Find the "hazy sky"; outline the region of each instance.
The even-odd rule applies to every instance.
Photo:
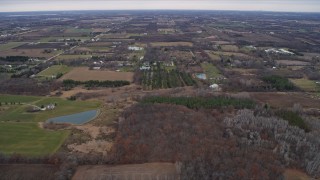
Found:
[[[29,11],[44,11],[67,10],[121,10],[134,9],[132,10],[141,9],[188,9],[211,10],[247,10],[270,11],[316,12],[320,12],[320,0],[0,0],[0,12]]]

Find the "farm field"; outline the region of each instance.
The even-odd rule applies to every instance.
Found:
[[[82,28],[68,27],[64,32],[64,33],[68,34],[81,33],[88,34],[93,31],[92,30],[92,29],[87,28],[89,29]]]
[[[78,67],[76,68],[75,68],[68,73],[64,75],[61,79],[61,80],[70,79],[78,81],[83,81],[96,80],[103,81],[108,80],[112,81],[117,80],[124,80],[132,82],[133,78],[133,73],[131,72],[116,72],[112,71],[96,70],[89,70],[89,68],[85,67]],[[85,75],[85,76],[82,75],[86,74]]]
[[[311,108],[318,107],[320,103],[320,100],[316,99],[314,99],[302,93],[284,93],[268,92],[266,93],[256,92],[254,93],[250,93],[250,96],[262,103],[266,103],[273,107],[278,108],[285,108],[292,107],[295,103],[299,103],[302,107],[307,108]]]
[[[49,118],[77,113],[89,110],[99,109],[100,103],[96,101],[71,101],[60,98],[50,97],[25,96],[11,95],[0,95],[0,100],[2,104],[2,107],[6,107],[5,111],[0,111],[0,117],[1,121],[20,122],[41,122],[45,121]],[[38,106],[52,104],[56,103],[58,105],[52,110],[42,111],[30,113],[26,112],[26,109],[32,105]],[[11,102],[16,104],[11,104]],[[7,103],[7,105],[4,104]]]
[[[308,62],[293,60],[276,60],[277,64],[281,65],[296,66],[303,66],[310,65],[310,63]]]
[[[214,54],[218,55],[229,56],[241,57],[248,58],[252,58],[252,57],[243,53],[231,52],[226,52],[216,51]]]
[[[320,91],[320,85],[317,85],[315,81],[310,80],[302,78],[303,79],[290,79],[291,82],[296,86],[305,91],[310,92]]]
[[[62,51],[53,51],[50,53],[44,53],[45,49],[8,49],[10,50],[0,51],[0,56],[26,56],[38,58],[48,58],[53,56],[61,52]]]
[[[55,180],[56,178],[55,173],[58,171],[59,167],[53,165],[41,164],[27,164],[29,165],[21,164],[13,164],[7,165],[0,165],[0,176],[2,180],[14,180],[23,179],[28,180],[26,179],[39,180],[44,180],[42,179],[51,180]]]
[[[56,76],[58,74],[64,74],[70,71],[72,68],[69,67],[65,65],[54,65],[44,70],[37,74],[37,76],[41,76],[48,77]]]
[[[151,69],[152,70],[144,71],[143,72],[142,82],[144,90],[145,89],[162,89],[180,87],[187,86],[191,86],[195,84],[195,82],[191,76],[190,74],[184,72],[180,72],[174,69],[176,68],[171,66],[169,67],[165,66],[159,63],[157,65],[153,65]]]
[[[144,164],[134,164],[128,165],[108,166],[101,165],[91,166],[80,166],[77,170],[75,174],[72,179],[75,180],[79,180],[94,179],[98,178],[103,179],[107,179],[111,177],[115,179],[128,179],[130,178],[143,180],[156,179],[164,179],[171,180],[178,179],[178,172],[175,166],[175,164],[171,163],[146,163]]]
[[[74,55],[65,54],[61,55],[55,58],[55,60],[74,60],[83,59],[87,59],[91,57],[91,55]]]
[[[19,154],[31,156],[39,156],[48,155],[54,153],[61,145],[68,135],[70,131],[48,131],[40,128],[37,123],[17,123],[7,122],[5,123],[1,122],[0,131],[0,151],[6,154],[18,153]]]
[[[108,52],[113,49],[109,47],[99,46],[90,46],[85,48],[89,49],[91,51]]]
[[[183,46],[192,47],[193,45],[193,43],[189,42],[154,42],[150,43],[152,47],[159,47],[174,46]]]
[[[208,55],[213,61],[220,61],[221,60],[220,55],[216,54],[212,51],[205,51]]]
[[[202,63],[201,66],[203,69],[206,75],[209,82],[212,83],[217,83],[217,78],[221,77],[221,73],[220,72],[213,64],[207,63]]]
[[[239,48],[235,45],[221,45],[221,49],[224,51],[228,51],[235,52],[239,51]]]
[[[292,169],[286,169],[284,173],[284,179],[287,180],[309,180],[312,178],[309,176],[305,173],[300,170]]]
[[[40,39],[39,42],[43,43],[54,42],[62,42],[68,39],[71,39],[69,40],[73,39],[79,41],[77,40],[86,41],[90,39],[90,37],[82,36],[66,36],[64,37],[45,37]]]
[[[27,42],[11,42],[4,44],[0,44],[0,51],[2,51],[9,50],[22,45],[26,43]]]
[[[112,33],[108,34],[105,34],[99,38],[106,39],[127,39],[133,36],[143,36],[143,34],[135,33]]]

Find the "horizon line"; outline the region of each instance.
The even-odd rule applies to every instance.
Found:
[[[320,12],[318,11],[284,11],[278,10],[280,11],[274,10],[275,11],[269,10],[230,10],[224,9],[220,10],[214,9],[81,9],[77,10],[73,9],[74,10],[37,10],[17,11],[0,11],[0,13],[26,13],[45,12],[70,12],[89,11],[215,11],[234,12],[263,12],[282,13],[307,13],[320,14]]]

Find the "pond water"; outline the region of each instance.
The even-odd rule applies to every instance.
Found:
[[[206,74],[202,73],[196,73],[195,76],[200,79],[205,80],[207,79]]]
[[[48,119],[47,122],[58,123],[67,123],[79,125],[84,123],[88,122],[98,115],[99,111],[100,110],[90,110],[92,111],[87,111],[70,115],[62,116],[57,117]]]

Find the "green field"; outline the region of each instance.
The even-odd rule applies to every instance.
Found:
[[[207,63],[202,63],[201,66],[204,71],[205,75],[206,73],[207,78],[210,83],[217,83],[217,78],[221,77],[222,76],[220,72],[213,64]]]
[[[78,28],[72,27],[70,27],[66,29],[64,33],[84,33],[88,34],[93,31],[91,30],[93,29]]]
[[[57,57],[56,56],[55,60],[72,60],[83,59],[87,59],[91,57],[91,55],[61,55]]]
[[[64,74],[70,71],[71,69],[71,68],[65,65],[54,65],[44,70],[37,74],[37,76],[51,77],[61,73],[62,74]]]
[[[113,48],[103,46],[99,47],[101,46],[92,46],[88,47],[85,47],[93,51],[109,51]]]
[[[215,54],[213,51],[205,51],[208,55],[213,61],[220,61],[221,59],[220,55]]]
[[[314,81],[302,78],[303,79],[290,79],[291,82],[296,86],[305,91],[311,92],[315,92],[320,91],[320,86],[316,84],[316,82]]]
[[[0,121],[17,122],[41,122],[45,121],[50,118],[58,116],[67,115],[75,113],[83,112],[84,111],[96,109],[100,106],[100,102],[94,101],[71,101],[59,98],[53,97],[46,97],[24,96],[4,95],[0,95],[0,101],[4,107],[7,107],[8,109],[4,111],[0,111]],[[38,106],[52,104],[56,103],[57,107],[53,110],[42,111],[31,113],[25,111],[31,105],[36,105]],[[6,101],[8,105],[4,105]],[[11,105],[11,102],[16,103]]]
[[[9,154],[16,153],[28,156],[38,156],[49,155],[57,151],[66,138],[69,134],[69,131],[49,131],[42,129],[38,127],[37,123],[14,123],[8,122],[6,123],[0,122],[0,152],[5,154]]]
[[[48,37],[42,38],[38,41],[42,43],[55,42],[63,42],[63,40],[72,39],[78,40],[80,39],[82,41],[86,41],[90,39],[90,37],[80,37],[82,36],[76,37],[71,37],[65,36],[67,37]]]
[[[0,51],[10,50],[11,49],[22,45],[26,43],[24,42],[8,42],[10,43],[2,44],[0,46]]]
[[[100,102],[94,101],[71,101],[60,98],[52,97],[23,96],[13,95],[0,95],[0,100],[1,104],[0,109],[0,152],[7,154],[17,153],[29,156],[41,156],[51,154],[57,151],[68,135],[70,131],[50,131],[40,128],[38,124],[39,122],[43,122],[50,118],[77,113],[89,110],[98,109],[100,106]],[[52,103],[56,103],[57,105],[55,109],[51,110],[35,112],[27,112],[26,109],[32,105],[36,105],[38,106],[51,104]]]

